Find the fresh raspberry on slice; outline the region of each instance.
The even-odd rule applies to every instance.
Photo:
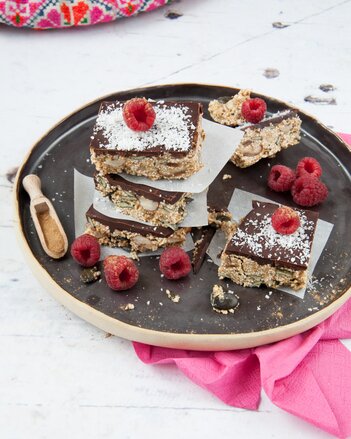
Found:
[[[297,230],[300,225],[300,221],[299,214],[294,210],[288,207],[283,206],[280,207],[273,213],[271,221],[272,221],[272,225],[275,231],[281,234],[288,235],[293,233]]]
[[[243,102],[241,110],[242,115],[245,119],[247,121],[252,123],[256,123],[260,122],[263,118],[267,109],[267,105],[266,105],[265,101],[259,98],[253,98],[251,99],[247,99],[247,100]]]
[[[98,241],[94,236],[87,234],[83,234],[74,240],[71,246],[71,254],[74,260],[84,267],[91,267],[95,265],[99,261],[100,255],[100,245]]]
[[[127,290],[133,287],[137,282],[139,277],[139,273],[138,269],[133,261],[125,256],[117,256],[111,255],[106,258],[103,263],[105,277],[108,285],[110,288],[116,291],[120,291]]]
[[[317,160],[311,157],[305,157],[299,161],[296,170],[296,176],[299,177],[303,175],[309,175],[316,178],[320,178],[322,174],[322,170],[321,166]]]
[[[295,175],[294,171],[290,168],[286,166],[282,165],[274,165],[271,169],[270,173],[268,177],[268,186],[273,190],[277,192],[283,192],[291,190],[292,185],[295,180]]]
[[[161,255],[159,262],[160,271],[164,274],[167,279],[175,280],[186,276],[190,273],[191,269],[191,262],[189,257],[187,253],[182,249],[178,247],[167,247]]]
[[[149,102],[144,98],[134,98],[124,103],[123,109],[123,117],[126,124],[131,130],[136,131],[146,131],[150,129],[153,125],[155,120],[156,114],[154,109],[150,102]]]
[[[327,198],[328,194],[328,190],[326,186],[318,179],[309,175],[303,175],[296,179],[292,186],[291,191],[293,198],[294,202],[299,205],[308,207],[316,205],[321,203]]]

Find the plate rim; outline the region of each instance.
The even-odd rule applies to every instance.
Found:
[[[179,86],[195,87],[226,88],[232,92],[241,88],[224,85],[188,82],[179,82],[181,83],[160,84],[137,88],[116,91],[97,98],[81,106],[64,117],[43,134],[32,146],[28,151],[18,169],[14,183],[12,196],[13,202],[16,236],[26,261],[40,284],[60,303],[72,312],[100,329],[117,336],[133,341],[164,347],[200,350],[228,350],[254,347],[278,341],[303,332],[314,327],[329,317],[341,307],[351,296],[351,285],[347,287],[340,297],[322,309],[298,321],[274,328],[248,333],[204,334],[176,333],[143,328],[123,322],[106,314],[75,298],[58,284],[53,279],[35,256],[25,237],[20,216],[19,193],[22,173],[35,148],[44,139],[55,129],[72,116],[87,107],[121,93],[139,93],[146,90]],[[264,97],[295,110],[311,119],[324,130],[336,138],[339,143],[351,154],[351,150],[342,138],[312,115],[282,100],[252,91],[254,95]]]

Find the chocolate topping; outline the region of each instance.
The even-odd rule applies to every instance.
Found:
[[[209,245],[216,231],[216,229],[210,226],[203,226],[202,229],[202,233],[200,239],[195,243],[195,247],[193,251],[192,259],[193,271],[195,275],[199,272],[204,260]]]
[[[110,231],[112,232],[116,230],[127,231],[132,233],[136,233],[145,236],[149,234],[158,237],[162,237],[166,238],[170,236],[174,233],[174,229],[158,226],[152,226],[132,221],[112,218],[104,215],[94,209],[92,204],[86,213],[87,220],[88,218],[95,220],[105,226],[109,227]]]
[[[278,124],[284,120],[296,117],[298,116],[296,110],[290,110],[285,112],[279,113],[272,117],[267,118],[256,124],[252,124],[248,126],[241,128],[241,130],[246,131],[244,130],[258,128],[260,129],[266,127],[270,125]]]
[[[137,149],[123,149],[123,145],[116,145],[121,149],[107,148],[109,141],[102,129],[95,125],[94,129],[94,133],[91,140],[90,147],[96,154],[107,154],[122,156],[158,156],[167,153],[175,157],[187,155],[190,151],[196,147],[198,135],[198,128],[201,116],[203,112],[202,105],[198,103],[194,102],[149,102],[155,107],[169,108],[176,107],[184,108],[187,116],[187,128],[190,139],[190,149],[184,150],[170,149],[174,146],[172,145],[153,144],[151,143],[141,150]],[[99,114],[111,112],[119,107],[123,106],[124,102],[118,101],[109,102],[109,100],[101,103]],[[154,124],[157,125],[157,119]]]
[[[108,174],[100,177],[105,178],[110,186],[115,187],[120,187],[124,191],[129,191],[134,193],[139,196],[142,196],[148,199],[159,202],[163,201],[167,203],[172,205],[176,203],[184,194],[183,192],[173,192],[165,191],[158,189],[145,185],[134,183],[127,180],[117,174]],[[94,179],[96,185],[99,174],[95,174]]]
[[[228,244],[225,250],[227,254],[234,254],[250,258],[261,264],[269,264],[279,267],[284,267],[295,270],[305,270],[309,263],[311,247],[319,213],[305,210],[293,209],[299,213],[301,225],[295,233],[290,235],[281,235],[274,230],[271,224],[271,217],[275,211],[279,206],[277,204],[254,201],[252,203],[253,208],[245,217],[240,224],[237,230]]]

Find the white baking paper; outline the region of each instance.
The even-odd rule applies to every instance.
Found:
[[[234,221],[238,222],[252,210],[252,202],[253,200],[276,203],[276,202],[255,194],[238,189],[235,189],[233,195],[229,204],[228,209],[231,213]],[[311,251],[311,255],[308,270],[308,275],[310,278],[319,259],[328,240],[334,225],[318,218]],[[220,266],[220,259],[218,256],[225,246],[226,240],[223,232],[217,231],[210,244],[207,250],[207,253],[216,264]],[[295,291],[287,287],[282,287],[278,289],[300,298],[303,298],[307,288],[302,289]]]
[[[162,180],[154,181],[144,177],[134,176],[125,174],[121,174],[125,179],[135,183],[144,184],[159,189],[168,191],[198,193],[202,192],[207,189],[228,161],[238,146],[244,134],[242,130],[218,124],[209,120],[203,119],[203,126],[206,136],[202,148],[202,160],[204,167],[194,175],[184,180]]]
[[[87,222],[85,214],[94,201],[95,186],[92,178],[84,175],[75,169],[74,172],[74,213],[75,237],[79,236],[85,232]],[[118,248],[111,248],[103,245],[101,248],[101,261],[108,255],[122,255],[129,256],[131,252]],[[185,251],[191,251],[194,247],[194,243],[189,233],[183,246]],[[139,257],[147,256],[160,255],[164,249],[160,249],[154,252],[137,253]],[[132,217],[123,216],[128,219],[134,220]]]

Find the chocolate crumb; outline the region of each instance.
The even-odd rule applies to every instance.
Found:
[[[225,314],[231,313],[233,314],[235,310],[239,307],[239,297],[233,293],[234,292],[229,290],[226,293],[220,285],[214,285],[210,297],[210,302],[213,309],[215,311],[218,313]]]
[[[83,269],[80,275],[80,278],[83,283],[92,283],[100,279],[101,277],[101,272],[99,271],[98,270],[96,266],[95,266],[91,268],[87,268]]]

